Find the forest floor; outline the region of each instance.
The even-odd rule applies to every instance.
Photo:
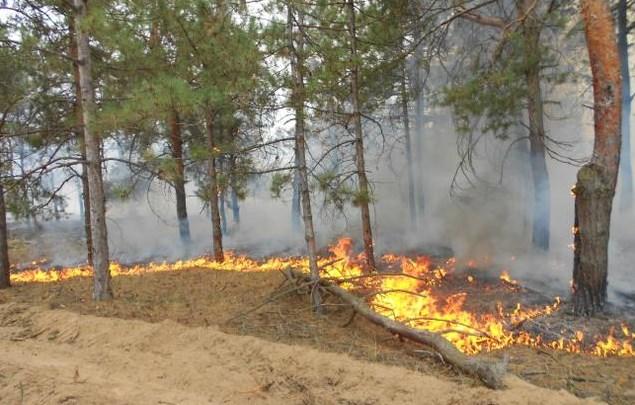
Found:
[[[284,278],[277,272],[259,273],[195,270],[117,277],[112,280],[117,299],[109,303],[93,303],[90,298],[91,279],[79,278],[57,283],[19,285],[0,293],[0,343],[4,355],[0,367],[0,403],[228,403],[371,404],[402,403],[555,404],[578,403],[574,396],[592,398],[614,404],[635,403],[635,358],[599,358],[594,356],[516,347],[490,354],[495,357],[510,356],[509,371],[516,376],[508,379],[509,389],[501,392],[489,391],[470,378],[457,373],[432,353],[398,339],[358,317],[345,327],[351,316],[350,310],[331,301],[326,315],[318,318],[311,313],[306,296],[292,295],[276,300],[254,311],[250,311],[273,295]]]

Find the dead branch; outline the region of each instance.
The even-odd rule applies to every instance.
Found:
[[[265,306],[266,305],[284,297],[294,292],[301,290],[314,284],[313,282],[309,281],[301,284],[294,283],[294,286],[281,292],[281,293],[271,296],[259,304],[253,307],[246,311],[239,313],[224,321],[223,324],[229,323],[239,318],[243,317],[252,313]]]
[[[506,370],[506,362],[495,363],[474,357],[468,356],[461,352],[451,343],[441,335],[431,332],[412,328],[375,312],[362,299],[334,284],[324,280],[319,280],[320,287],[350,305],[356,313],[360,314],[371,322],[386,329],[390,332],[404,338],[429,347],[435,350],[447,362],[463,372],[478,378],[488,387],[494,389],[504,388],[503,378]],[[311,282],[309,276],[292,270],[288,270],[283,273],[295,284]]]

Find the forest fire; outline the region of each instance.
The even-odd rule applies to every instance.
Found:
[[[410,257],[388,254],[381,258],[386,271],[372,274],[365,272],[363,264],[364,255],[352,255],[352,239],[342,238],[329,249],[330,255],[319,259],[322,277],[365,297],[369,305],[377,312],[412,327],[439,333],[451,342],[461,351],[467,354],[487,352],[515,345],[545,348],[576,353],[582,352],[598,356],[632,356],[635,333],[624,324],[617,332],[613,329],[604,337],[588,337],[581,331],[555,338],[520,330],[522,325],[537,318],[555,313],[561,306],[561,299],[557,296],[552,304],[530,308],[517,303],[513,309],[507,311],[501,303],[497,303],[495,312],[483,314],[467,310],[464,303],[471,298],[467,292],[460,291],[444,296],[437,290],[455,271],[456,260],[452,258],[436,265],[429,257]],[[127,266],[111,262],[110,269],[112,277],[197,269],[246,272],[279,271],[291,268],[308,272],[308,262],[307,258],[287,257],[276,257],[265,260],[255,260],[248,257],[229,253],[223,263],[204,257],[171,263],[151,263]],[[16,283],[43,282],[56,282],[78,277],[92,276],[89,267],[74,267],[52,270],[36,267],[29,270],[13,273],[10,280]],[[505,287],[504,294],[512,294],[521,287],[505,270],[500,276],[500,284]],[[478,276],[470,275],[463,282],[471,286],[478,282]]]

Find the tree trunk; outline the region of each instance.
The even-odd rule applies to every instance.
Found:
[[[631,96],[630,75],[628,51],[628,39],[627,0],[619,0],[617,26],[618,24],[618,49],[620,56],[620,63],[622,79],[622,143],[620,166],[621,197],[620,208],[624,210],[630,209],[633,205],[633,179],[631,155],[631,136],[630,132],[631,110]]]
[[[533,2],[529,0],[524,0],[519,11],[519,15],[526,15],[529,11],[529,15],[524,25],[525,40],[527,44],[526,59],[527,100],[528,104],[527,108],[529,124],[530,162],[534,189],[532,243],[535,248],[544,251],[549,250],[550,236],[550,189],[546,158],[543,101],[542,97],[540,71],[540,27],[534,12],[529,10]]]
[[[317,262],[317,250],[312,213],[306,159],[305,109],[304,62],[304,39],[302,34],[295,36],[294,29],[293,6],[288,7],[288,25],[289,45],[291,52],[291,68],[293,80],[291,99],[295,114],[295,147],[297,167],[296,172],[298,176],[302,207],[301,210],[308,256],[311,281],[317,284],[320,279],[319,270]],[[311,288],[311,301],[313,310],[319,313],[323,310],[321,304],[322,300],[318,288]],[[304,21],[302,12],[298,11],[297,20],[300,25]]]
[[[360,207],[364,248],[368,267],[372,272],[376,269],[371,221],[369,205],[371,197],[365,166],[363,136],[359,94],[359,69],[357,57],[356,17],[354,0],[347,0],[348,16],[348,26],[350,38],[350,64],[351,74],[350,83],[351,89],[352,115],[355,133],[355,161],[358,178],[358,190],[357,203]]]
[[[83,114],[81,102],[82,98],[80,80],[78,48],[78,43],[76,38],[75,19],[70,17],[69,22],[70,48],[70,54],[74,61],[73,66],[75,93],[75,112],[77,117],[76,136],[78,140],[80,154],[82,161],[81,168],[82,166],[81,182],[82,186],[81,201],[82,206],[81,211],[84,224],[84,232],[86,243],[87,262],[89,266],[93,266],[93,252],[92,241],[89,190],[86,147],[83,130]]]
[[[422,180],[424,172],[423,163],[424,159],[423,155],[424,123],[424,79],[423,75],[424,71],[421,65],[423,63],[424,49],[421,43],[415,50],[414,79],[415,109],[415,159],[417,166],[417,172]],[[419,188],[417,195],[417,203],[419,218],[423,217],[425,210],[425,192],[421,180],[418,182]],[[422,34],[420,27],[415,28],[415,34],[416,38],[420,38]]]
[[[224,257],[222,241],[223,237],[221,223],[219,205],[219,196],[217,180],[216,155],[215,137],[214,130],[214,114],[209,112],[207,119],[206,126],[210,156],[208,168],[208,172],[210,191],[210,209],[212,222],[213,248],[214,259],[220,262],[224,261]]]
[[[191,237],[188,218],[185,185],[185,173],[183,153],[183,144],[181,130],[181,125],[177,110],[171,110],[169,118],[171,155],[175,162],[174,185],[176,200],[176,211],[179,228],[179,235],[181,242],[184,246],[188,246],[191,242]]]
[[[219,187],[219,210],[221,221],[221,228],[223,235],[227,235],[228,233],[227,221],[226,208],[226,187]],[[227,169],[226,166],[225,157],[219,158],[220,172],[225,174]]]
[[[606,301],[608,266],[608,251],[611,210],[618,175],[621,143],[620,137],[621,99],[621,75],[614,23],[608,4],[602,0],[581,0],[581,12],[584,22],[586,40],[593,79],[595,140],[593,157],[589,163],[580,169],[574,191],[575,196],[573,290],[573,300],[574,312],[578,315],[591,315],[602,309]]]
[[[408,102],[408,95],[406,79],[406,72],[405,63],[404,63],[401,80],[401,95],[402,111],[404,127],[405,149],[407,165],[408,183],[408,201],[410,218],[409,222],[412,229],[416,229],[417,225],[416,199],[415,192],[414,172],[411,142],[410,126]]]
[[[229,167],[231,183],[231,201],[232,217],[234,225],[240,225],[240,209],[238,195],[236,188],[235,172],[236,166],[236,156],[231,156],[229,161],[230,167]]]
[[[0,289],[4,289],[10,287],[10,268],[8,244],[8,230],[6,216],[6,210],[4,192],[4,186],[0,183]]]
[[[75,8],[75,25],[77,29],[78,57],[84,136],[86,145],[87,173],[89,188],[91,228],[93,255],[93,266],[94,282],[93,299],[98,300],[107,300],[112,298],[112,293],[109,266],[109,257],[107,233],[105,214],[106,210],[101,168],[100,141],[98,134],[93,131],[93,116],[95,111],[89,42],[89,37],[82,24],[87,17],[87,0],[73,0]]]
[[[292,208],[291,212],[292,230],[295,232],[300,232],[301,228],[301,221],[302,217],[301,208],[301,195],[300,184],[299,163],[297,158],[298,154],[297,145],[295,145],[294,152],[296,170],[295,168],[292,183]]]

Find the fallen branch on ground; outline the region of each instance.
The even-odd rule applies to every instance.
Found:
[[[451,343],[441,335],[431,332],[412,328],[375,312],[359,297],[334,284],[321,279],[318,286],[350,305],[356,313],[360,314],[371,322],[382,327],[395,334],[412,341],[432,348],[447,362],[463,372],[478,377],[488,388],[499,389],[504,388],[503,378],[506,370],[506,361],[495,363],[486,360],[468,356],[461,352]],[[291,270],[286,270],[282,273],[294,284],[300,283],[304,285],[311,281],[308,275]]]
[[[293,287],[281,292],[281,293],[270,296],[269,298],[257,305],[251,308],[246,311],[239,313],[225,320],[223,324],[229,323],[239,318],[250,314],[254,312],[268,304],[286,296],[290,294],[311,286],[313,283],[309,281],[305,283],[299,284],[295,283]],[[283,283],[279,288],[280,288],[285,284]]]

